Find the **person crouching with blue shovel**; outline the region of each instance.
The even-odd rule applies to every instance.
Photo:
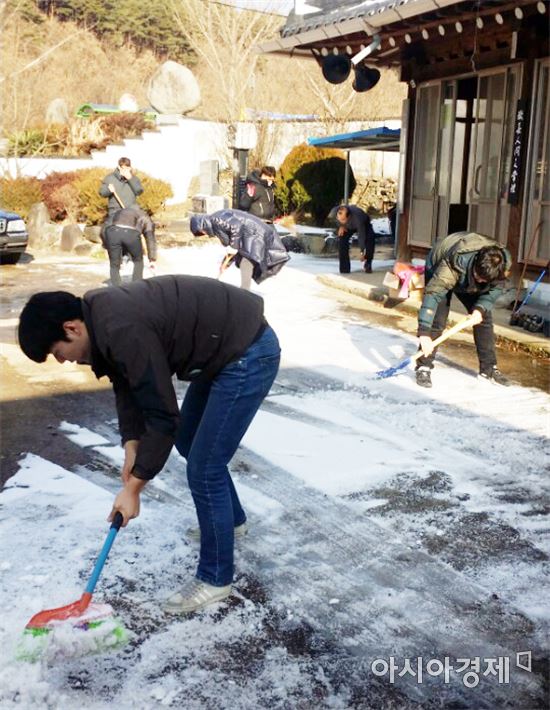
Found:
[[[479,377],[503,386],[510,383],[498,368],[495,349],[494,331],[491,311],[498,297],[504,293],[505,281],[511,269],[511,257],[509,252],[489,237],[472,232],[456,232],[436,242],[426,258],[425,291],[418,318],[419,325],[418,329],[419,345],[422,355],[416,359],[416,381],[419,386],[430,388],[432,384],[431,377],[436,351],[432,342],[441,336],[446,325],[453,293],[471,315],[469,324],[473,326],[473,335],[479,361]]]
[[[256,294],[209,278],[169,274],[111,289],[92,290],[80,298],[62,291],[36,293],[21,312],[18,335],[20,347],[30,359],[43,363],[51,353],[60,363],[67,361],[89,366],[97,377],[108,376],[113,385],[125,458],[121,473],[123,488],[115,498],[109,520],[121,513],[124,527],[140,513],[140,492],[162,469],[174,445],[187,462],[187,476],[199,523],[200,553],[196,577],[165,601],[164,611],[177,614],[194,611],[230,596],[234,572],[234,535],[246,532],[246,517],[227,467],[275,378],[281,360],[278,338],[264,318],[263,300]],[[179,411],[172,376],[190,383]]]

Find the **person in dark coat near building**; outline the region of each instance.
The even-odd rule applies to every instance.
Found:
[[[237,210],[228,209],[218,211],[210,215],[196,215],[191,218],[190,225],[191,232],[196,236],[204,234],[218,237],[222,244],[235,254],[235,262],[241,272],[241,287],[246,289],[250,288],[252,278],[257,283],[262,283],[265,279],[278,273],[290,258],[276,230],[273,226],[250,214]]]
[[[110,274],[111,284],[115,286],[121,285],[120,269],[123,253],[129,253],[134,265],[132,280],[137,281],[143,279],[143,253],[142,236],[145,237],[149,262],[156,262],[157,248],[154,228],[154,224],[149,216],[135,204],[129,208],[120,209],[112,215],[112,223],[106,227],[104,237],[104,245],[108,252],[110,264]]]
[[[275,213],[274,192],[273,184],[276,176],[276,171],[274,167],[270,166],[265,166],[258,170],[252,171],[246,180],[245,189],[240,198],[239,205],[239,209],[247,212],[268,222],[272,222]]]
[[[422,387],[432,387],[431,373],[436,352],[431,342],[441,335],[446,325],[453,293],[459,299],[469,313],[477,316],[477,322],[472,329],[479,361],[480,377],[501,385],[508,385],[508,379],[498,370],[495,348],[492,309],[498,297],[504,293],[505,281],[511,269],[511,256],[507,249],[488,237],[477,233],[456,232],[438,241],[427,255],[425,277],[426,285],[418,319],[419,346],[423,353],[416,363],[416,381]]]
[[[125,525],[139,514],[141,491],[162,469],[174,444],[187,463],[187,476],[199,523],[200,552],[196,577],[167,600],[164,607],[169,614],[191,612],[229,596],[234,572],[234,536],[246,530],[246,517],[227,467],[275,378],[281,358],[277,337],[264,318],[261,297],[213,279],[191,276],[159,276],[118,288],[92,290],[80,298],[63,291],[35,293],[21,312],[18,331],[20,348],[34,362],[44,362],[50,353],[61,363],[68,361],[90,366],[97,378],[108,376],[113,385],[125,458],[121,473],[123,488],[115,498],[109,520],[119,511]],[[190,382],[180,411],[172,376]]]
[[[357,233],[359,246],[363,263],[363,268],[366,273],[372,273],[372,262],[375,246],[375,238],[370,219],[365,211],[355,205],[342,205],[336,209],[336,219],[340,226],[337,233],[338,237],[339,271],[345,274],[350,273],[350,240],[353,234]]]

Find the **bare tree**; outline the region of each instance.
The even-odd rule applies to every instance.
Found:
[[[264,120],[255,121],[257,137],[257,142],[255,147],[250,154],[250,162],[251,166],[260,167],[270,163],[272,155],[281,136],[281,126],[280,122]]]
[[[261,42],[272,37],[281,23],[281,17],[245,10],[240,10],[217,3],[201,0],[170,0],[176,23],[199,58],[202,68],[207,70],[207,74],[202,71],[205,85],[207,79],[210,96],[215,97],[217,118],[233,121],[243,119],[243,111],[254,94],[256,70],[259,58],[256,47]]]
[[[315,98],[318,106],[318,112],[319,118],[325,125],[328,131],[335,131],[343,123],[351,119],[356,112],[356,100],[357,94],[351,90],[350,86],[346,84],[333,85],[324,80],[319,81],[318,77],[310,72],[306,72],[305,79],[309,89]]]
[[[320,78],[320,68],[310,65],[309,70],[303,73],[309,90],[314,97],[320,119],[329,131],[337,131],[345,122],[357,120],[379,120],[398,116],[402,99],[406,96],[406,88],[398,83],[396,73],[391,70],[382,70],[382,74],[379,84],[369,91],[364,93],[358,93],[353,90],[351,78],[342,84],[334,85]]]

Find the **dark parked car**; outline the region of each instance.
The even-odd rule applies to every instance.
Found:
[[[0,209],[0,261],[3,263],[16,263],[25,251],[28,243],[28,232],[24,221],[18,214]]]

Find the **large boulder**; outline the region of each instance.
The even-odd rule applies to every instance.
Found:
[[[41,235],[41,242],[40,246],[44,249],[50,249],[54,247],[58,247],[60,242],[62,230],[62,225],[54,223],[49,223],[44,225]]]
[[[159,67],[150,80],[147,96],[151,106],[161,114],[184,114],[196,108],[201,102],[200,88],[194,75],[187,67],[170,60],[165,62]]]
[[[50,102],[46,110],[46,124],[67,124],[70,120],[67,102],[61,98],[56,98]]]
[[[46,230],[45,228],[50,224],[50,216],[45,203],[41,202],[39,203],[34,203],[30,208],[26,222],[29,236],[29,247],[34,248],[39,248],[48,245],[43,243],[45,241],[43,236]]]
[[[79,226],[75,224],[69,224],[64,226],[61,235],[60,247],[62,251],[65,251],[69,252],[74,250],[76,245],[82,240],[82,232]]]

